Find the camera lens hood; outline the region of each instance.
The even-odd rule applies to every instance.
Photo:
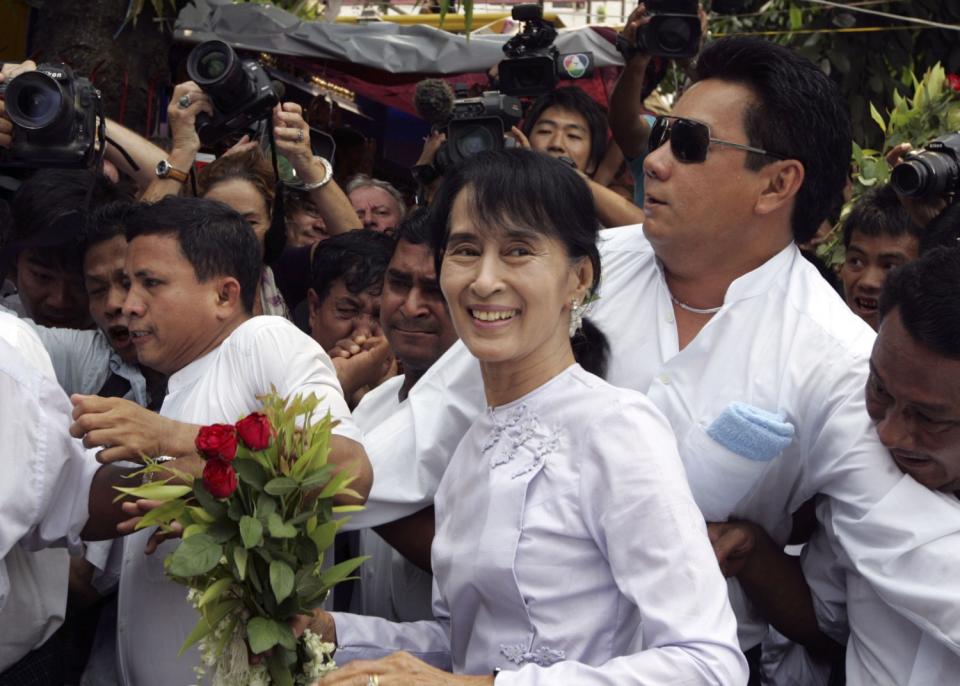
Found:
[[[10,81],[7,86],[4,98],[7,115],[14,124],[23,129],[40,133],[58,130],[72,121],[72,102],[56,79],[41,71],[31,71],[19,75]]]

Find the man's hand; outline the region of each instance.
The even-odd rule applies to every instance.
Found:
[[[721,570],[725,577],[737,577],[748,562],[755,547],[757,538],[756,525],[746,522],[707,522],[708,534]]]
[[[22,73],[35,70],[37,65],[32,61],[28,60],[22,63],[10,63],[4,64],[0,70],[0,83],[7,83],[16,76]],[[0,147],[9,149],[12,144],[13,123],[6,114],[5,103],[0,99]]]
[[[433,165],[437,151],[446,140],[446,134],[440,131],[433,130],[424,140],[424,144],[420,155],[416,163],[417,166],[424,165]]]
[[[930,198],[920,197],[909,197],[898,194],[899,200],[915,224],[923,229],[947,207],[947,200],[940,196]],[[884,156],[892,168],[902,163],[905,155],[913,149],[911,143],[905,142],[894,147]]]
[[[302,116],[302,108],[299,104],[291,102],[285,102],[274,107],[273,114],[274,138],[278,152],[287,158],[291,165],[296,171],[298,176],[309,183],[316,179],[310,178],[308,181],[309,172],[315,164],[311,143],[309,126]]]
[[[167,111],[172,141],[171,156],[177,155],[190,158],[190,165],[202,145],[196,130],[196,116],[202,112],[213,115],[213,106],[210,98],[194,81],[186,81],[175,86]],[[181,108],[181,98],[189,98],[189,106]]]
[[[339,341],[329,353],[336,369],[345,397],[349,400],[354,393],[361,388],[377,385],[393,374],[395,359],[386,338],[382,336],[365,336],[361,334],[351,339]]]
[[[74,394],[71,399],[74,405],[73,415],[74,421],[70,428],[71,435],[82,440],[87,448],[104,447],[97,455],[99,462],[108,463],[123,460],[141,462],[144,455],[153,458],[161,456],[184,457],[195,453],[193,445],[199,427],[171,420],[125,399]]]

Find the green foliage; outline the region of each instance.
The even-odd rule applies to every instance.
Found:
[[[183,527],[183,540],[165,562],[167,575],[190,588],[190,598],[202,616],[184,644],[183,649],[199,641],[214,642],[217,657],[236,631],[243,631],[254,654],[274,649],[267,666],[275,684],[293,683],[293,675],[301,673],[305,656],[288,624],[295,615],[309,613],[323,602],[334,585],[346,579],[363,561],[362,557],[322,570],[324,556],[343,520],[333,518],[342,506],[334,506],[334,498],[357,495],[347,487],[353,478],[328,463],[331,430],[334,424],[329,414],[314,418],[320,401],[313,395],[283,399],[274,393],[261,399],[273,436],[267,449],[253,451],[240,440],[233,464],[239,484],[227,498],[214,497],[201,479],[179,474],[184,484],[171,483],[172,479],[119,489],[124,496],[159,500],[164,503],[146,515],[144,526],[159,526],[167,531],[174,522]],[[161,465],[149,463],[140,473],[170,476]]]

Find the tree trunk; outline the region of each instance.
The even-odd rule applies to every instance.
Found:
[[[160,24],[150,2],[144,2],[144,7],[135,24],[129,22],[114,40],[114,35],[122,25],[128,8],[129,0],[44,0],[38,8],[32,36],[34,59],[38,62],[63,62],[72,67],[77,75],[91,78],[101,92],[107,116],[143,135],[149,135],[148,97],[158,90],[167,88],[170,78],[168,62],[172,38],[173,10],[166,10],[172,15]]]

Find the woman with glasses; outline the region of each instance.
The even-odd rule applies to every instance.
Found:
[[[478,154],[448,175],[430,206],[439,281],[459,336],[480,363],[488,408],[463,437],[436,493],[436,535],[432,546],[435,621],[396,624],[377,618],[317,612],[310,628],[338,644],[337,663],[352,662],[320,682],[321,686],[516,684],[745,684],[747,666],[737,644],[736,624],[700,512],[692,499],[668,422],[642,394],[610,386],[601,378],[606,354],[605,337],[582,316],[600,278],[596,217],[588,188],[574,170],[547,155],[517,149]]]

